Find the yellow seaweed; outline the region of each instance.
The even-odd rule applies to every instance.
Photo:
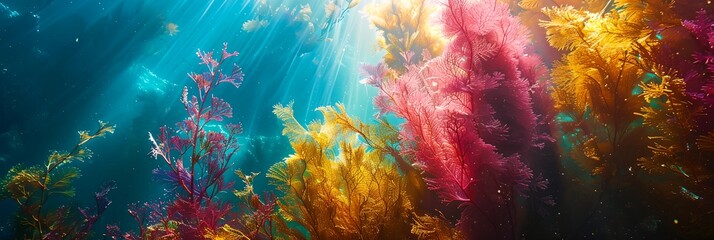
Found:
[[[337,105],[341,112],[331,107],[319,108],[325,118],[324,122],[314,121],[305,128],[293,117],[292,104],[285,106],[279,104],[274,107],[274,112],[283,123],[284,127],[283,135],[288,136],[295,153],[270,168],[267,175],[270,181],[282,195],[278,202],[280,216],[288,222],[287,226],[299,225],[285,231],[291,238],[334,239],[380,239],[402,237],[409,233],[410,223],[409,218],[413,208],[406,192],[407,182],[394,161],[385,153],[359,140],[360,135],[351,129],[338,126],[340,121],[355,121],[341,118],[344,114],[342,105]]]
[[[377,4],[368,5],[366,11],[369,16],[370,22],[379,30],[378,35],[378,43],[380,48],[386,50],[386,54],[383,58],[386,64],[391,68],[403,73],[407,66],[413,64],[428,60],[432,57],[441,55],[446,41],[434,25],[430,22],[430,17],[437,9],[432,5],[428,4],[426,0],[392,0]]]

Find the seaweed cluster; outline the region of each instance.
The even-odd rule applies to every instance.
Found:
[[[705,238],[714,236],[714,193],[712,177],[714,150],[714,19],[704,5],[664,0],[557,1],[526,0],[511,4],[498,1],[446,0],[439,5],[423,0],[390,0],[368,6],[365,12],[376,29],[378,46],[385,54],[381,62],[363,66],[363,83],[378,91],[372,102],[379,112],[373,119],[362,120],[349,114],[341,103],[317,108],[323,119],[303,124],[295,116],[292,103],[274,105],[273,110],[292,149],[290,154],[267,169],[265,176],[233,167],[242,125],[223,122],[234,116],[229,102],[217,96],[219,85],[240,87],[244,77],[241,67],[229,64],[238,54],[224,45],[219,57],[199,49],[197,55],[206,71],[188,74],[195,86],[183,88],[180,99],[185,111],[184,119],[149,136],[150,155],[163,165],[152,172],[165,186],[165,193],[154,201],[128,206],[128,213],[137,221],[138,229],[126,232],[115,225],[107,225],[103,237],[114,239],[512,239],[527,237],[573,238],[587,236],[603,238],[656,237]],[[79,131],[80,140],[70,152],[52,151],[44,165],[13,167],[2,182],[2,198],[14,200],[19,207],[16,228],[18,237],[36,239],[91,238],[97,222],[110,203],[106,196],[116,185],[105,183],[95,195],[95,208],[68,207],[59,197],[74,197],[73,182],[80,176],[78,167],[70,166],[92,156],[85,143],[114,131],[115,126],[102,122],[96,132]],[[243,30],[255,33],[281,25],[295,27],[299,42],[321,41],[360,0],[328,1],[320,18],[313,17],[310,5],[260,1],[261,13],[243,24]],[[551,232],[534,231],[535,220],[553,221]],[[266,177],[270,188],[261,193],[254,184],[260,177]],[[551,46],[548,56],[537,48]],[[239,179],[243,188],[237,188],[231,177]]]

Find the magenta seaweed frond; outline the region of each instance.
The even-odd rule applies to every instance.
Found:
[[[528,191],[542,187],[547,181],[534,181],[533,171],[525,164],[530,158],[530,150],[538,145],[536,141],[548,130],[539,130],[539,122],[546,122],[536,112],[544,112],[538,104],[549,104],[546,85],[538,82],[548,73],[539,58],[530,56],[525,51],[528,41],[528,34],[517,18],[510,15],[507,5],[499,2],[450,0],[443,10],[440,18],[446,36],[452,40],[443,54],[421,65],[408,67],[405,73],[393,79],[385,79],[378,66],[364,69],[368,78],[362,82],[376,86],[381,92],[373,101],[382,113],[391,112],[406,120],[400,132],[403,154],[414,157],[416,164],[422,166],[426,173],[429,188],[436,191],[444,203],[456,203],[462,211],[458,225],[469,238],[496,238],[512,232],[516,227],[515,211],[518,199]]]
[[[212,89],[225,82],[238,88],[244,79],[240,67],[234,64],[230,74],[223,74],[223,64],[232,57],[237,56],[238,52],[228,52],[225,43],[220,59],[213,59],[213,52],[196,52],[202,63],[206,65],[207,71],[200,73],[189,73],[189,77],[193,80],[198,94],[190,96],[190,88],[185,86],[180,97],[188,117],[176,124],[177,129],[173,130],[166,126],[161,127],[158,136],[149,133],[149,139],[152,145],[151,154],[155,159],[161,159],[165,166],[154,170],[155,176],[171,187],[167,189],[168,197],[173,198],[167,205],[145,205],[149,210],[130,209],[130,213],[138,220],[142,230],[142,236],[148,232],[151,236],[186,238],[198,238],[214,231],[226,222],[225,215],[230,212],[231,206],[222,202],[216,195],[233,187],[233,182],[226,182],[224,175],[231,166],[231,158],[238,149],[237,137],[242,131],[240,124],[226,124],[227,132],[211,130],[206,128],[209,124],[220,124],[224,119],[231,118],[233,114],[230,104],[222,99],[212,95]],[[150,222],[157,226],[149,229],[143,219],[137,216],[146,211],[150,211]]]

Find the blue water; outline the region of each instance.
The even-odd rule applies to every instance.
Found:
[[[234,163],[245,171],[263,171],[287,155],[289,147],[287,140],[280,136],[281,125],[271,112],[273,104],[295,101],[296,119],[306,123],[318,116],[314,111],[315,107],[343,102],[351,114],[364,119],[376,113],[370,101],[377,91],[358,82],[360,63],[376,63],[384,53],[377,51],[374,29],[370,29],[368,19],[359,13],[364,4],[351,11],[321,39],[309,41],[294,28],[282,26],[271,26],[259,32],[246,32],[241,29],[243,23],[253,17],[256,1],[230,0],[153,0],[100,1],[96,0],[0,0],[0,103],[0,173],[18,163],[37,164],[45,161],[49,150],[71,149],[77,138],[76,131],[94,129],[98,119],[118,125],[115,134],[89,144],[94,153],[93,158],[81,165],[82,177],[76,182],[77,192],[75,199],[79,205],[91,205],[92,195],[103,181],[116,180],[118,188],[109,196],[113,202],[97,226],[117,224],[124,229],[133,229],[136,225],[127,213],[126,206],[131,203],[152,201],[164,193],[162,185],[154,182],[150,171],[161,164],[149,156],[148,131],[156,132],[161,125],[170,125],[182,119],[184,112],[179,100],[181,87],[193,84],[187,76],[188,72],[203,70],[195,54],[197,49],[220,51],[223,42],[228,43],[229,49],[240,51],[237,62],[245,71],[245,81],[239,89],[224,87],[216,91],[234,107],[234,118],[228,122],[241,122],[246,130],[241,139],[241,149]],[[0,214],[0,238],[11,237],[12,214]],[[8,200],[0,203],[0,209],[16,209],[16,204]],[[178,32],[170,34],[167,24],[177,24]],[[265,187],[265,177],[256,182],[258,188]],[[323,6],[314,0],[312,6]]]

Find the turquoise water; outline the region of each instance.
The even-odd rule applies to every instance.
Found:
[[[115,179],[119,187],[112,193],[112,207],[101,221],[118,222],[125,228],[135,225],[123,206],[137,202],[145,202],[161,194],[162,185],[152,180],[151,170],[160,164],[149,156],[148,132],[180,120],[184,113],[179,98],[183,86],[192,83],[186,73],[202,71],[195,54],[196,49],[219,51],[225,41],[232,50],[240,52],[237,62],[245,71],[245,81],[239,89],[222,88],[215,93],[224,97],[234,108],[234,122],[242,123],[246,132],[240,136],[241,148],[235,163],[247,171],[266,171],[269,166],[285,157],[289,148],[287,140],[280,136],[280,123],[271,112],[273,105],[294,100],[296,117],[305,123],[319,115],[313,110],[319,106],[342,102],[349,108],[352,115],[370,117],[376,112],[371,104],[371,97],[376,95],[376,89],[359,83],[360,62],[378,62],[382,54],[377,50],[374,30],[369,28],[368,19],[354,9],[321,39],[306,41],[297,29],[278,25],[258,32],[246,32],[241,29],[243,23],[253,17],[257,1],[220,0],[198,1],[190,0],[170,1],[156,0],[98,1],[94,0],[0,1],[0,39],[3,54],[0,58],[2,101],[0,167],[5,171],[20,161],[30,164],[43,162],[49,150],[69,148],[75,142],[75,131],[95,126],[97,119],[117,124],[118,132],[100,144],[91,144],[94,155],[83,168],[81,180],[77,182],[77,201],[88,203],[99,183]],[[4,215],[3,235],[10,234],[7,219],[12,215]],[[178,32],[170,34],[166,25],[171,23],[178,26]],[[13,207],[11,202],[3,202],[3,208]]]

